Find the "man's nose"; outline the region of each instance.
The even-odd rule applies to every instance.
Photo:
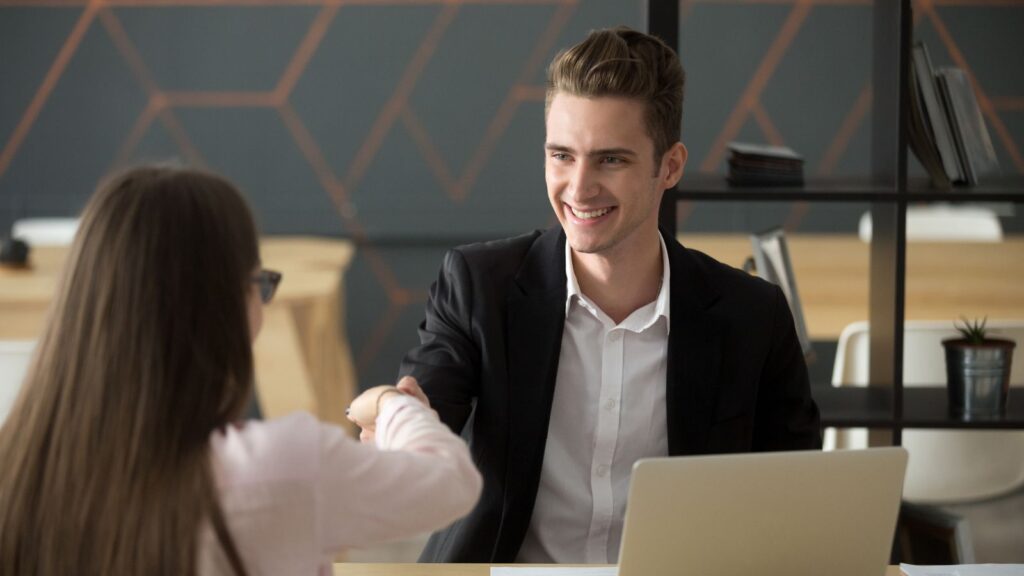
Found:
[[[586,162],[580,162],[575,166],[570,178],[568,191],[572,199],[577,200],[583,200],[595,196],[598,190],[598,184],[592,169],[588,166]]]

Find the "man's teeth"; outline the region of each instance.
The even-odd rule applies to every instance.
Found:
[[[611,207],[592,211],[579,211],[574,208],[570,207],[571,211],[577,218],[584,219],[591,219],[599,217],[604,215],[611,211]]]

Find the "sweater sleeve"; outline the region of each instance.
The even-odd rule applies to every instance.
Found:
[[[468,513],[478,500],[483,483],[464,442],[441,423],[433,412],[411,397],[397,396],[385,402],[376,423],[376,447],[361,444],[350,438],[338,427],[327,425],[320,426],[320,463],[317,481],[319,528],[324,553],[331,554],[341,549],[401,538],[441,527]]]

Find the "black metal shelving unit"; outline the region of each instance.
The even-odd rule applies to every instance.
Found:
[[[1007,415],[997,420],[969,421],[950,416],[944,386],[903,388],[903,332],[906,260],[906,212],[908,205],[923,202],[1001,202],[1024,203],[1024,178],[1018,176],[969,188],[957,188],[951,191],[933,189],[927,180],[907,179],[907,147],[909,62],[912,40],[911,0],[875,0],[873,5],[872,150],[871,176],[859,179],[809,179],[802,187],[732,187],[722,177],[686,176],[678,188],[665,194],[659,218],[661,225],[675,234],[677,203],[682,200],[719,201],[870,202],[873,228],[870,250],[870,386],[863,388],[815,387],[815,397],[821,409],[823,426],[860,427],[891,433],[890,443],[900,445],[904,428],[997,429],[1024,429],[1024,390],[1011,390]],[[673,46],[679,46],[679,3],[674,0],[649,0],[647,10],[648,30]]]

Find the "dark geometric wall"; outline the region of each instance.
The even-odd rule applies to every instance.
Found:
[[[544,194],[542,154],[544,69],[551,56],[595,28],[617,25],[644,27],[643,0],[0,0],[0,231],[22,216],[75,215],[103,173],[134,162],[174,158],[223,173],[244,188],[265,233],[342,236],[358,241],[359,250],[348,275],[348,328],[362,385],[393,379],[401,353],[413,343],[425,295],[445,248],[463,241],[514,234],[553,223]],[[725,143],[734,139],[790,145],[806,156],[808,175],[858,175],[869,169],[871,3],[864,0],[682,0],[680,52],[688,74],[683,137],[690,151],[689,172],[722,172]],[[934,0],[915,2],[916,28],[938,65],[954,64],[969,70],[1004,171],[1024,173],[1024,76],[1018,62],[1024,43],[1024,5],[1010,1]],[[700,203],[680,205],[680,226],[691,231],[747,231],[780,224],[799,231],[852,231],[865,205]],[[1004,220],[1007,230],[1021,230],[1020,217]]]

